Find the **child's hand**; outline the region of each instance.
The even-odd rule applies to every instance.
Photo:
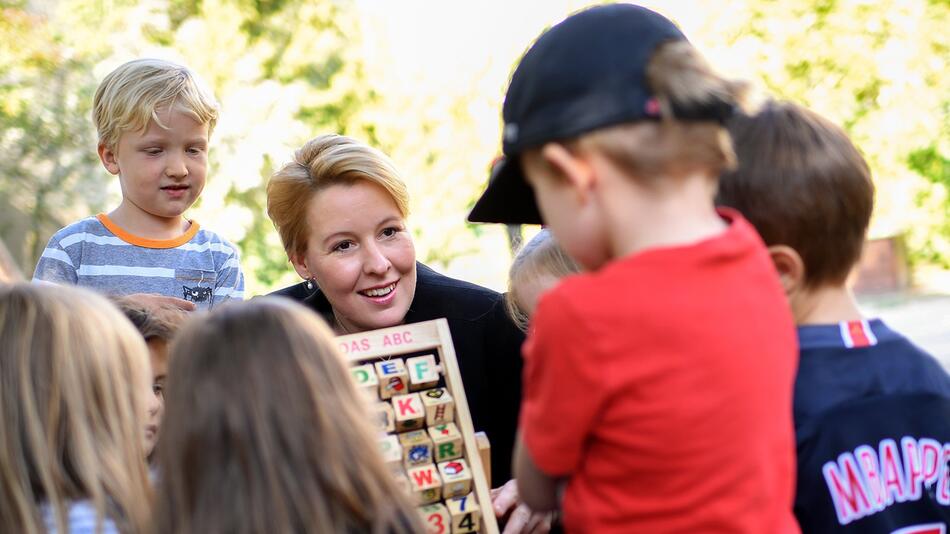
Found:
[[[507,516],[507,520],[502,534],[545,534],[550,531],[554,513],[534,513],[525,505],[520,502],[517,486],[515,480],[509,480],[504,486],[491,490],[492,505],[496,516],[501,520]]]

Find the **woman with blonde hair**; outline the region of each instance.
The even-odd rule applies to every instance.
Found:
[[[316,315],[286,299],[260,298],[250,302],[231,304],[189,324],[180,332],[171,349],[165,418],[157,452],[160,475],[155,519],[158,532],[187,534],[212,532],[245,533],[409,533],[422,531],[418,516],[382,461],[364,409],[364,404],[333,342],[331,330]]]
[[[150,493],[144,457],[144,422],[151,385],[146,345],[130,323],[104,298],[80,288],[20,283],[0,287],[0,501],[0,514],[4,531],[30,534],[50,532],[144,532],[148,525]]]

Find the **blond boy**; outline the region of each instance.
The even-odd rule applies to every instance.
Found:
[[[83,219],[62,229],[51,238],[36,267],[34,280],[83,285],[111,294],[153,293],[193,301],[198,308],[209,308],[227,300],[243,298],[244,282],[236,246],[184,216],[200,195],[206,180],[209,139],[218,117],[218,104],[189,69],[166,61],[141,58],[121,65],[103,80],[94,97],[94,120],[98,133],[98,154],[105,169],[119,177],[123,201],[112,211]]]

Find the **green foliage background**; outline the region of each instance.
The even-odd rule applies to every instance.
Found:
[[[250,295],[296,281],[264,210],[266,178],[304,141],[320,133],[335,132],[356,136],[388,152],[402,171],[413,196],[411,221],[420,258],[457,276],[500,288],[510,258],[504,228],[465,225],[464,216],[485,182],[488,164],[499,150],[500,107],[510,69],[538,31],[588,2],[568,0],[544,2],[384,0],[108,0],[0,1],[0,235],[27,275],[50,235],[65,223],[114,206],[119,196],[116,181],[98,164],[89,107],[98,80],[122,62],[144,55],[187,63],[212,86],[224,109],[213,138],[211,179],[192,216],[241,246]],[[871,1],[817,0],[731,0],[720,2],[644,2],[676,20],[719,70],[754,82],[764,93],[805,103],[845,127],[863,150],[875,173],[879,196],[871,235],[905,234],[916,264],[950,268],[950,31],[950,2],[943,0]]]

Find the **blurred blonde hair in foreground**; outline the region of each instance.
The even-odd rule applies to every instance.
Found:
[[[68,517],[71,502],[86,499],[97,513],[98,520],[111,519],[122,532],[143,532],[148,525],[150,492],[144,459],[142,418],[150,379],[147,351],[144,341],[131,324],[106,299],[87,290],[69,286],[20,283],[0,286],[0,376],[4,380],[0,393],[0,513],[5,531],[29,533],[46,532],[41,505],[49,506],[57,532],[69,532]]]
[[[155,525],[158,533],[352,532],[407,533],[423,531],[415,510],[384,464],[368,422],[369,414],[327,326],[315,313],[287,299],[268,297],[227,305],[191,322],[177,335],[171,349],[165,417],[157,453],[162,476],[157,492]]]

